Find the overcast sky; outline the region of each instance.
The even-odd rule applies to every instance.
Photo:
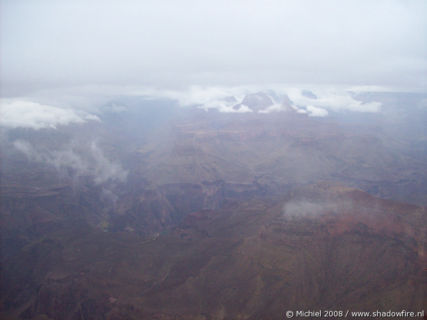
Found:
[[[105,1],[2,0],[1,5],[1,68],[2,92],[3,96],[23,94],[29,89],[62,86],[81,86],[93,84],[126,85],[146,85],[162,87],[182,87],[190,85],[233,85],[282,83],[291,84],[372,85],[425,90],[427,83],[427,1],[247,1],[186,1]]]

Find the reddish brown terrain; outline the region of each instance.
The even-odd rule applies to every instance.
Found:
[[[148,107],[144,112],[134,108],[111,121],[107,113],[99,123],[36,131],[23,129],[10,130],[3,140],[1,160],[2,295],[1,302],[2,318],[10,319],[283,319],[285,310],[425,310],[427,280],[427,208],[427,157],[422,145],[426,136],[397,134],[379,120],[346,122],[338,118],[312,118],[290,110],[269,114],[229,114],[193,109],[174,111]],[[249,96],[243,104],[256,109],[269,106],[268,98]],[[156,121],[146,121],[147,114]]]

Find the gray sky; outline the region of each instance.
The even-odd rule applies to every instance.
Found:
[[[427,85],[427,1],[222,1],[147,1],[86,1],[2,0],[1,5],[1,75],[3,96],[23,94],[30,88],[49,88],[59,86],[82,86],[92,84],[129,85],[147,85],[163,87],[181,87],[191,85],[236,85],[278,83],[295,84],[372,85],[425,90]]]

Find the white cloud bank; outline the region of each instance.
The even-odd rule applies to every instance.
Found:
[[[234,109],[233,107],[242,101],[246,94],[250,93],[250,88],[238,87],[205,86],[204,86],[189,86],[188,88],[179,90],[165,90],[150,88],[141,88],[134,91],[134,94],[139,94],[154,98],[165,98],[177,101],[179,105],[184,107],[193,106],[197,106],[203,110],[215,109],[221,112],[228,113],[240,113],[253,112],[248,107],[243,105],[238,109]]]
[[[83,123],[91,120],[94,121],[99,121],[99,118],[88,113],[71,109],[65,109],[26,100],[16,99],[2,99],[0,107],[0,125],[7,128],[29,128],[34,129],[51,128],[55,128],[60,125],[67,125],[73,123]]]
[[[299,113],[314,117],[325,117],[331,112],[344,112],[342,111],[375,113],[381,111],[381,103],[376,101],[364,102],[355,99],[352,95],[353,88],[320,87],[310,88],[316,98],[310,98],[303,94],[304,89],[284,86],[277,84],[256,86],[255,85],[247,86],[226,87],[216,86],[191,86],[185,89],[175,90],[165,90],[149,88],[142,88],[133,92],[133,94],[138,94],[153,98],[168,98],[176,101],[182,106],[197,106],[203,110],[215,109],[220,112],[231,113],[237,113],[254,112],[248,107],[243,105],[238,109],[232,108],[237,104],[241,103],[244,98],[247,94],[253,93],[261,91],[267,93],[273,102],[273,105],[257,112],[262,113],[269,113],[290,110],[287,106],[287,101],[286,96],[290,97],[290,107]]]
[[[321,86],[290,87],[282,84],[265,84],[263,85],[229,86],[204,86],[196,85],[175,89],[166,89],[143,86],[119,86],[72,88],[65,90],[51,91],[24,98],[8,99],[1,99],[0,120],[0,125],[9,128],[16,128],[20,127],[36,129],[47,128],[56,128],[57,126],[90,121],[101,121],[95,114],[101,114],[106,111],[107,105],[117,97],[130,96],[143,96],[149,99],[169,99],[175,101],[182,107],[195,106],[204,110],[217,110],[223,113],[259,113],[264,114],[293,110],[298,113],[313,117],[326,117],[332,112],[360,112],[375,113],[381,111],[381,103],[374,101],[360,101],[354,98],[354,93],[368,91],[373,88],[365,88]],[[271,98],[272,105],[256,110],[244,104],[244,98],[249,94],[255,94],[261,92]],[[126,107],[114,104],[109,106],[109,112],[122,112]],[[374,88],[374,91],[382,91],[388,88]],[[304,94],[308,88],[313,95]]]

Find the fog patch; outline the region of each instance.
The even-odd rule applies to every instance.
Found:
[[[25,155],[29,160],[49,164],[53,166],[59,171],[67,171],[74,176],[79,177],[88,176],[92,178],[96,185],[99,185],[108,182],[125,182],[127,178],[128,172],[119,164],[107,158],[96,142],[92,141],[87,145],[83,146],[80,144],[72,143],[58,150],[39,149],[35,147],[28,142],[23,140],[17,140],[13,142],[14,147]]]
[[[292,200],[284,204],[282,211],[282,216],[285,218],[295,219],[300,218],[314,218],[330,213],[334,213],[338,214],[347,211],[352,208],[351,202],[347,200],[319,200],[299,199],[297,200]]]

